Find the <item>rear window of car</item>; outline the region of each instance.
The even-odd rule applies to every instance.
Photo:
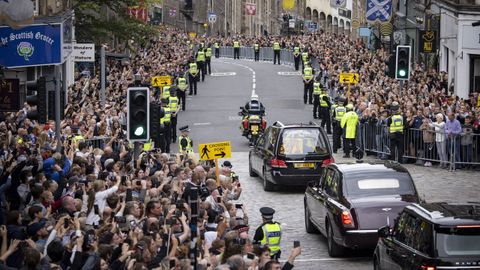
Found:
[[[281,137],[279,147],[279,155],[283,155],[287,156],[294,155],[329,155],[328,147],[320,132],[319,128],[296,128],[294,129],[285,129]]]
[[[480,258],[480,228],[436,228],[436,246],[439,257],[445,257],[449,256],[460,257],[471,257]]]
[[[344,177],[346,182],[344,186],[346,194],[352,197],[359,196],[391,195],[411,195],[415,194],[415,191],[411,177],[407,173],[391,172],[388,173],[388,177],[386,177],[385,172],[380,173],[376,172],[364,172],[362,173],[346,174]]]

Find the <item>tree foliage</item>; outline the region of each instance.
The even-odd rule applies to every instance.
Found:
[[[156,27],[130,17],[127,15],[127,8],[133,6],[138,6],[143,5],[147,7],[155,3],[161,4],[161,0],[79,0],[74,7],[75,13],[75,24],[76,38],[78,42],[92,42],[97,44],[101,44],[110,41],[113,35],[123,41],[133,40],[137,42],[142,42],[145,38],[155,34]]]

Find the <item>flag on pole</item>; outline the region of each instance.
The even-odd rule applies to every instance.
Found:
[[[380,21],[381,22],[389,22],[392,16],[392,0],[367,0],[367,4],[366,17],[367,21],[372,22]]]
[[[282,6],[284,10],[294,10],[295,8],[295,0],[283,0],[282,2]]]
[[[245,3],[245,14],[248,15],[256,15],[256,4],[252,3]]]
[[[342,8],[346,7],[346,0],[330,0],[330,6],[334,8]]]

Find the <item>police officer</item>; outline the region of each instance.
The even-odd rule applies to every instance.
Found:
[[[342,129],[340,125],[342,119],[346,112],[346,108],[344,107],[345,99],[344,97],[339,97],[337,100],[337,105],[335,106],[334,107],[332,115],[333,123],[333,152],[336,153],[339,148],[341,148]]]
[[[177,125],[177,116],[179,109],[179,105],[178,107],[179,100],[177,96],[177,92],[179,92],[177,86],[172,86],[170,89],[170,96],[168,99],[169,103],[169,107],[171,115],[171,119],[170,123],[171,133],[172,142],[174,143],[176,141],[177,135],[176,131]]]
[[[193,152],[193,141],[190,139],[189,134],[190,130],[188,126],[184,126],[179,128],[181,135],[178,142],[179,148],[179,153],[184,154],[194,153]]]
[[[197,66],[201,74],[201,78],[202,82],[203,82],[205,78],[206,70],[205,64],[206,58],[204,50],[201,48],[197,50],[196,59]]]
[[[205,69],[208,74],[211,74],[211,63],[212,51],[211,47],[207,47],[209,48],[206,48],[205,57],[205,65],[206,65]]]
[[[215,53],[215,58],[219,58],[220,48],[220,46],[218,42],[216,42],[214,43]]]
[[[324,88],[322,90],[321,88],[320,101],[320,113],[319,117],[322,121],[321,122],[322,129],[323,127],[324,129],[326,124],[327,133],[329,134],[333,133],[331,131],[331,127],[330,110],[331,104],[330,99]]]
[[[305,66],[309,59],[309,56],[306,48],[305,48],[302,53],[301,55],[302,61],[302,71],[305,67]]]
[[[314,77],[313,70],[309,63],[307,62],[303,71],[304,91],[304,104],[307,104],[307,99],[310,105],[311,103],[312,105],[313,84],[313,79]]]
[[[278,63],[280,66],[280,55],[281,47],[279,42],[275,41],[273,44],[273,48],[274,56],[273,62],[274,66],[276,63],[278,58]]]
[[[355,140],[356,134],[356,130],[358,123],[358,115],[352,110],[354,109],[353,104],[348,104],[346,107],[346,111],[347,111],[341,120],[341,126],[344,130],[344,158],[350,158],[350,151],[352,151],[352,155],[356,149]]]
[[[320,114],[320,102],[321,104],[320,97],[322,93],[320,83],[315,81],[313,84],[313,117],[314,119],[318,119]]]
[[[160,147],[163,151],[161,152],[170,153],[170,144],[172,139],[171,136],[171,111],[169,105],[169,100],[167,99],[162,99],[161,102],[162,107],[164,110],[164,116],[160,119],[161,129],[161,143]]]
[[[398,102],[393,102],[391,107],[392,111],[392,116],[387,119],[387,127],[389,136],[390,144],[390,160],[396,160],[400,163],[403,163],[404,141],[404,123],[406,123],[406,120],[404,116],[402,116]]]
[[[189,76],[189,95],[196,95],[197,93],[197,83],[199,76],[197,63],[193,61],[193,58],[192,61],[189,65],[189,72],[188,70]]]
[[[177,96],[179,100],[179,103],[181,103],[182,109],[182,111],[185,111],[186,107],[185,101],[186,103],[186,97],[185,92],[188,86],[187,84],[187,80],[182,76],[180,76],[177,80],[177,87],[178,91],[177,92]]]
[[[295,70],[297,71],[299,70],[300,58],[301,60],[300,48],[297,46],[295,46],[293,52],[294,58],[294,62]]]
[[[260,47],[258,43],[259,42],[255,42],[254,47],[254,61],[259,61],[259,53]]]
[[[280,245],[281,237],[281,227],[279,223],[273,221],[273,215],[275,212],[275,210],[269,207],[261,207],[260,211],[262,218],[263,223],[256,229],[255,234],[253,240],[254,244],[268,245],[270,251],[270,255],[272,259],[279,259],[281,254],[281,249]]]
[[[234,54],[234,59],[239,59],[240,53],[240,42],[236,40],[233,42]]]

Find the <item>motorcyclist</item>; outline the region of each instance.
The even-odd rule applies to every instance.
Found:
[[[263,116],[265,116],[265,108],[261,102],[260,102],[257,94],[253,93],[250,99],[245,105],[240,113],[243,116],[242,121],[241,129],[242,129],[243,136],[245,136],[249,133],[248,126],[248,122],[251,117],[254,116],[258,118],[262,119],[262,124],[264,121]],[[262,127],[263,129],[263,124]]]

